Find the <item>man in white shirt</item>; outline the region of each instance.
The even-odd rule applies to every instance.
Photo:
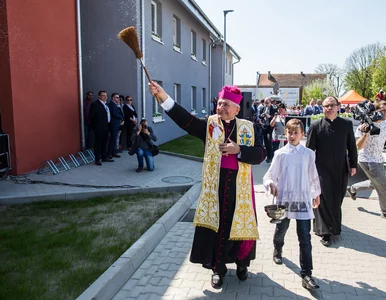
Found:
[[[372,135],[371,132],[367,132],[368,125],[365,123],[358,127],[355,134],[357,138],[356,144],[359,150],[358,157],[359,164],[369,180],[359,182],[347,188],[347,192],[353,200],[356,200],[356,195],[358,191],[368,189],[375,189],[378,194],[381,211],[381,217],[386,219],[386,178],[384,168],[384,160],[382,154],[386,139],[386,122],[384,116],[382,120],[374,122],[374,126],[380,129],[379,134]],[[382,101],[376,105],[376,109],[380,112],[382,112],[385,117],[386,110],[386,101]]]
[[[274,244],[274,250],[273,259],[276,264],[282,264],[282,252],[285,236],[290,224],[290,219],[295,219],[297,223],[297,232],[299,243],[302,286],[308,290],[313,291],[319,287],[312,277],[312,250],[310,230],[311,230],[311,221],[314,217],[313,208],[317,208],[320,203],[320,194],[321,192],[319,178],[315,163],[315,154],[312,150],[307,148],[300,144],[300,140],[304,137],[304,127],[302,122],[297,119],[291,119],[286,125],[285,132],[288,142],[288,144],[277,151],[273,159],[271,166],[263,178],[263,183],[265,187],[276,199],[276,204],[286,206],[286,211],[285,216],[276,226],[273,242]]]

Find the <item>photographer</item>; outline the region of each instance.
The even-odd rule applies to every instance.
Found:
[[[383,118],[380,120],[374,121],[372,126],[380,129],[379,134],[370,134],[375,131],[369,131],[369,124],[365,122],[358,127],[355,134],[357,138],[356,144],[359,150],[358,157],[359,164],[369,180],[359,182],[347,188],[347,192],[353,200],[356,200],[356,195],[358,191],[366,189],[375,189],[378,194],[381,211],[381,217],[386,219],[386,178],[384,168],[384,162],[382,154],[386,139],[386,123],[385,119],[386,107],[386,101],[382,101],[375,105],[375,109],[383,114]]]
[[[285,136],[285,125],[286,107],[284,103],[279,103],[277,107],[279,113],[275,113],[270,123],[270,126],[273,127],[272,139],[273,153],[275,153],[275,151],[279,149],[280,143],[280,138],[286,137]],[[287,144],[287,140],[285,140],[283,145]]]
[[[130,149],[130,154],[137,154],[138,163],[138,167],[136,170],[138,173],[142,171],[144,166],[143,162],[143,158],[145,158],[148,171],[154,171],[154,161],[152,151],[158,148],[153,145],[152,141],[156,141],[157,139],[153,132],[152,128],[148,126],[147,120],[142,119],[139,124],[139,125],[134,128],[132,135],[131,140],[133,144],[131,147],[135,149]]]

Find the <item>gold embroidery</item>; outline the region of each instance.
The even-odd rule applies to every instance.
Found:
[[[202,173],[202,188],[193,223],[194,225],[208,228],[217,232],[219,227],[219,217],[218,192],[220,173],[221,159],[222,155],[217,144],[224,142],[224,129],[221,121],[219,121],[217,115],[213,115],[208,118],[205,152]],[[236,205],[230,235],[230,239],[235,240],[254,240],[258,239],[258,233],[255,214],[253,209],[252,198],[251,165],[239,162],[238,164],[239,168],[236,183]],[[241,144],[245,143],[245,138],[248,134],[248,145],[254,146],[254,132],[252,123],[245,120],[240,120],[236,118],[237,132],[237,144]],[[217,126],[218,127],[215,136],[213,133]],[[214,135],[216,140],[212,139]],[[243,142],[240,138],[244,138]]]

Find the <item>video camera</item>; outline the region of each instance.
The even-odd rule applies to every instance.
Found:
[[[356,120],[360,120],[361,124],[365,123],[368,125],[365,131],[366,133],[370,131],[370,135],[379,135],[380,132],[380,128],[376,127],[373,123],[384,119],[384,115],[380,112],[375,110],[374,104],[372,104],[370,100],[366,100],[357,104],[356,109],[354,113],[354,117]]]

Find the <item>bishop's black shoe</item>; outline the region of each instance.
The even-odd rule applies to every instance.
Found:
[[[283,263],[282,260],[282,252],[281,248],[280,250],[275,248],[274,250],[273,257],[273,262],[274,260],[275,264],[280,265]]]
[[[211,280],[211,284],[214,289],[220,289],[223,284],[223,278],[224,276],[217,273],[216,273],[212,275]]]
[[[248,268],[245,266],[238,266],[237,264],[237,267],[236,274],[239,280],[241,281],[245,281],[247,279],[248,275]]]
[[[306,290],[312,291],[316,289],[319,289],[319,286],[310,275],[307,275],[302,278],[302,284],[303,288],[308,289]]]

